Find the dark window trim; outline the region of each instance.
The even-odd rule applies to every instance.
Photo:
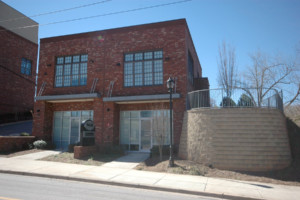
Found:
[[[32,65],[33,61],[24,57],[22,57],[21,60],[21,72],[20,70],[21,74],[29,76],[32,76]],[[26,72],[26,67],[25,68],[25,73],[22,73],[22,67],[23,59],[25,59],[26,63],[27,66],[28,61],[29,63],[30,61],[30,72],[28,75]]]
[[[123,53],[123,86],[124,88],[143,87],[148,87],[159,86],[163,85],[163,80],[161,84],[155,84],[155,83],[154,61],[159,60],[163,61],[162,62],[162,76],[163,78],[164,70],[164,53],[163,49],[153,49],[155,50],[136,51]],[[144,65],[146,61],[152,61],[152,84],[150,85],[144,85],[145,79]],[[136,62],[142,62],[142,85],[135,85],[135,74],[134,69],[135,71],[134,64]],[[125,64],[128,63],[132,63],[132,74],[133,78],[132,82],[132,86],[126,86],[125,83]],[[135,61],[134,59],[136,53],[143,53],[143,57],[145,52],[146,53],[148,52],[152,52],[152,59],[144,59]],[[154,58],[154,52],[157,51],[162,51],[162,58]],[[133,60],[131,61],[125,61],[125,55],[127,55],[128,54],[133,54]]]
[[[83,63],[87,63],[87,69],[88,67],[88,59],[84,62],[78,61],[80,62],[73,62],[73,58],[72,61],[69,63],[65,63],[65,58],[71,56],[71,57],[76,56],[87,55],[88,57],[88,53],[80,53],[82,54],[77,54],[65,55],[55,56],[55,61],[54,78],[54,88],[60,88],[77,87],[85,87],[87,84],[87,80],[85,85],[80,85],[80,64]],[[70,80],[70,86],[64,86],[64,65],[67,65],[65,64],[69,64],[71,65]],[[79,64],[78,75],[78,85],[72,85],[72,64],[76,64],[77,63]],[[63,66],[62,73],[63,73],[62,78],[62,86],[56,86],[56,69],[57,65],[61,65]],[[58,64],[56,59],[60,57],[62,57],[64,58],[64,62],[62,64]],[[86,75],[88,78],[88,69]],[[81,60],[81,57],[80,58]]]

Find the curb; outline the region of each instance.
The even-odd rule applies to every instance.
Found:
[[[21,172],[4,170],[0,170],[0,173],[4,173],[17,175],[32,176],[46,178],[50,178],[64,180],[77,181],[91,183],[102,184],[116,186],[127,187],[134,188],[151,190],[169,192],[187,194],[193,195],[197,195],[201,196],[218,198],[234,200],[261,200],[259,199],[247,197],[242,197],[229,195],[210,193],[203,192],[191,191],[180,189],[176,189],[160,187],[151,186],[136,184],[125,183],[106,181],[100,180],[96,180],[81,178],[70,177],[64,176],[55,175],[43,174],[39,174],[28,172]]]

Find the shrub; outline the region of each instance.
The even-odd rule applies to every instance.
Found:
[[[46,149],[47,145],[47,144],[48,143],[43,140],[38,140],[33,143],[34,148],[39,149]]]
[[[159,149],[158,145],[155,145],[151,148],[150,153],[151,151],[151,156],[157,156],[161,155],[159,153]],[[169,145],[163,145],[162,152],[163,155],[170,155],[170,149]]]
[[[23,132],[19,135],[22,136],[30,136],[30,134],[26,132]]]

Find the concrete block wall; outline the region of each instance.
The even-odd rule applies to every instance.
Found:
[[[287,131],[285,117],[280,110],[272,109],[248,108],[236,108],[212,109],[198,108],[186,112],[184,118],[179,150],[179,157],[191,160],[221,169],[225,169],[243,171],[265,171],[281,169],[290,165],[291,161],[291,155]]]

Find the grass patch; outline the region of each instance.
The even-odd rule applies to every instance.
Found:
[[[122,156],[124,155],[119,153],[110,154],[100,153],[96,153],[90,156],[85,157],[81,159],[75,159],[74,157],[74,153],[64,152],[59,154],[46,157],[40,160],[48,161],[59,162],[75,164],[90,165],[99,166],[108,162],[110,162]]]

